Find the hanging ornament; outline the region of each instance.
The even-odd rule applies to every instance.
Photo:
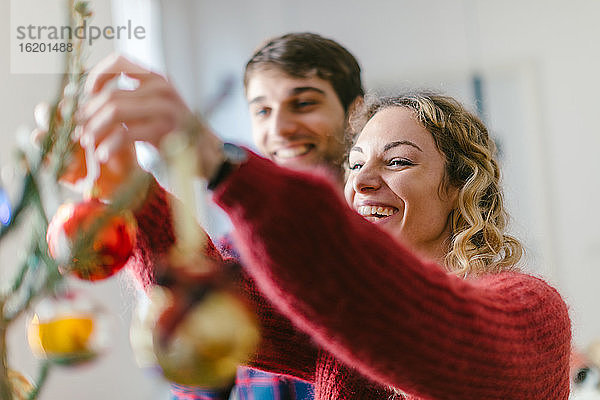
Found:
[[[71,291],[67,293],[53,297],[46,298],[37,305],[28,325],[28,340],[31,350],[38,358],[47,359],[60,365],[74,365],[94,359],[100,353],[105,350],[108,344],[109,326],[109,318],[102,308],[89,298],[78,292]]]
[[[189,127],[183,132],[172,133],[162,141],[161,150],[168,166],[170,186],[180,201],[171,203],[175,242],[168,251],[160,255],[153,264],[157,285],[149,291],[149,303],[137,309],[142,313],[134,318],[130,336],[138,363],[147,368],[158,364],[164,377],[174,383],[212,388],[224,388],[234,381],[238,366],[248,362],[257,349],[260,339],[258,321],[250,306],[237,292],[238,264],[232,265],[223,262],[196,218],[196,209],[204,210],[205,196],[196,197],[192,184],[198,165],[195,149],[195,137],[202,124],[198,119],[191,118]]]
[[[238,365],[247,362],[258,346],[260,336],[256,317],[231,286],[231,277],[226,266],[218,265],[214,260],[201,256],[196,259],[195,267],[167,267],[163,261],[178,258],[168,254],[156,262],[158,285],[154,286],[149,293],[149,301],[138,309],[141,313],[134,317],[131,332],[132,346],[139,364],[144,367],[158,366],[166,379],[179,384],[218,388],[225,387],[233,382]],[[199,268],[202,264],[207,267]]]
[[[123,210],[116,214],[112,215],[108,205],[96,199],[90,199],[76,204],[70,203],[61,205],[52,219],[48,227],[47,240],[51,256],[57,260],[63,270],[71,272],[78,278],[93,281],[104,279],[113,275],[122,269],[132,253],[135,244],[136,230],[136,221],[130,210]]]
[[[180,311],[178,301],[171,293],[153,294],[154,299],[159,296],[166,300],[153,331],[152,342],[155,356],[166,379],[181,384],[220,388],[232,383],[236,373],[237,366],[245,362],[256,348],[259,338],[259,334],[254,317],[240,300],[233,294],[223,290],[211,290],[202,300],[191,307],[167,336],[163,329],[172,323],[171,319]]]

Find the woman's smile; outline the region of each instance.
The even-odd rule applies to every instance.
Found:
[[[388,205],[380,203],[373,203],[369,204],[365,204],[359,205],[356,209],[358,213],[366,219],[372,222],[377,223],[383,222],[389,220],[390,218],[398,213],[399,209],[395,207]]]

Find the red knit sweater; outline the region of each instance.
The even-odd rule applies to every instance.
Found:
[[[508,272],[464,280],[444,272],[439,265],[422,261],[388,235],[350,209],[325,178],[276,167],[273,163],[251,154],[250,159],[217,188],[214,198],[229,215],[235,228],[234,235],[248,274],[242,286],[255,305],[262,324],[263,343],[252,364],[271,371],[293,375],[314,382],[316,399],[390,399],[392,385],[406,393],[408,399],[528,399],[567,399],[569,390],[570,322],[566,306],[557,291],[538,278],[520,273]],[[157,191],[138,214],[142,236],[131,266],[144,276],[151,276],[151,256],[173,240],[164,193]],[[264,296],[278,307],[276,312]]]

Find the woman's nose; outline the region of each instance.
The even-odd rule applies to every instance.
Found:
[[[360,193],[364,193],[377,190],[381,187],[381,176],[375,167],[371,166],[366,162],[355,174],[353,183],[355,192]]]

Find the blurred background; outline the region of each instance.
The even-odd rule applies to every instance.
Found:
[[[95,25],[126,25],[128,20],[146,29],[144,40],[99,41],[90,48],[89,65],[116,50],[170,77],[192,109],[207,111],[218,97],[221,103],[208,117],[215,130],[229,140],[252,146],[242,82],[243,67],[255,48],[267,38],[292,31],[312,31],[334,39],[349,49],[360,61],[367,91],[391,93],[410,88],[429,88],[453,95],[481,114],[498,143],[512,231],[525,242],[527,252],[525,269],[549,281],[560,290],[570,307],[575,345],[582,349],[600,338],[599,294],[600,278],[600,182],[599,176],[600,124],[600,76],[600,2],[596,0],[503,0],[426,0],[417,2],[405,0],[344,0],[291,2],[280,0],[231,0],[222,2],[193,0],[91,0]],[[128,338],[129,321],[135,293],[125,273],[106,282],[85,287],[111,311],[115,325],[112,349],[97,362],[74,370],[54,369],[40,398],[44,399],[168,399],[166,384],[158,377],[135,366]],[[24,136],[33,126],[33,108],[40,100],[53,101],[61,77],[56,74],[10,72],[11,37],[16,33],[11,26],[11,3],[0,3],[3,34],[0,41],[3,56],[0,68],[2,121],[0,155],[2,185],[10,190],[14,148],[20,131]],[[25,321],[10,332],[11,366],[35,376],[36,362],[26,345]],[[13,244],[0,249],[2,280],[26,251],[17,236]],[[48,1],[34,0],[37,6],[27,9],[32,16],[64,15],[64,9],[47,7]],[[210,210],[209,229],[215,236],[227,230],[227,222],[217,209]]]

